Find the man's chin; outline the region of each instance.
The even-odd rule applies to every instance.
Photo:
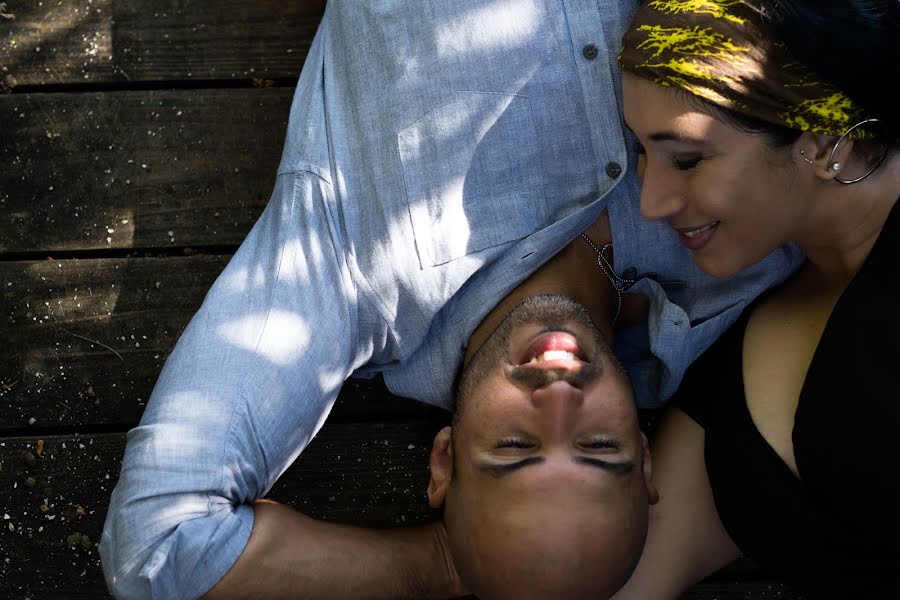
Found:
[[[561,326],[566,323],[575,322],[593,328],[597,328],[584,306],[568,296],[554,293],[548,293],[529,297],[524,300],[510,311],[506,318],[513,325],[531,323],[541,323],[547,325]]]
[[[601,348],[606,342],[584,306],[563,294],[543,294],[527,298],[511,310],[503,321],[488,337],[463,368],[458,391],[458,400],[464,399],[468,394],[469,387],[499,365],[509,365],[513,370],[521,369],[522,377],[528,379],[554,372],[562,379],[574,376],[580,379],[595,376],[600,367],[588,368],[600,361]],[[548,365],[538,368],[531,368],[533,358],[547,358],[550,351]],[[558,359],[552,353],[558,351],[567,353],[567,357]]]

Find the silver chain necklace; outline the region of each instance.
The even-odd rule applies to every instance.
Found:
[[[600,269],[609,281],[616,293],[617,297],[617,305],[615,315],[612,321],[614,326],[620,314],[622,306],[622,293],[635,283],[635,280],[623,278],[616,273],[609,261],[605,256],[605,252],[613,247],[612,242],[608,242],[599,249],[585,233],[579,234],[590,246],[597,254],[597,262]]]

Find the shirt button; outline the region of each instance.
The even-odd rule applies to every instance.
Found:
[[[615,162],[610,162],[606,164],[605,170],[606,174],[611,178],[615,179],[621,174],[622,170],[621,166]]]
[[[588,60],[592,60],[596,58],[598,54],[598,49],[596,45],[592,44],[588,44],[583,47],[582,52],[583,56]]]

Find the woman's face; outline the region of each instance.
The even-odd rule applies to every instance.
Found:
[[[764,136],[742,132],[703,112],[683,93],[625,72],[623,80],[625,120],[643,146],[637,167],[642,186],[641,215],[650,220],[665,219],[677,232],[682,243],[690,250],[697,265],[711,276],[725,277],[753,264],[781,246],[795,239],[806,213],[806,193],[789,150],[775,150],[765,144]]]

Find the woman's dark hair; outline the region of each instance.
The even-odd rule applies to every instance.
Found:
[[[787,45],[792,55],[818,75],[867,109],[867,116],[880,119],[891,144],[895,145],[898,133],[897,120],[898,103],[895,96],[887,91],[890,81],[896,77],[900,59],[900,3],[896,0],[760,0],[773,26],[776,37]]]
[[[897,75],[900,59],[900,2],[896,0],[758,0],[759,5],[772,26],[774,35],[789,48],[791,55],[864,108],[866,116],[880,120],[878,131],[872,131],[878,138],[878,145],[889,152],[896,151],[900,145],[897,114],[900,109],[895,95],[887,91],[890,81]],[[797,130],[780,126],[724,108],[701,102],[708,111],[741,131],[764,134],[775,148],[790,145],[801,133]]]

